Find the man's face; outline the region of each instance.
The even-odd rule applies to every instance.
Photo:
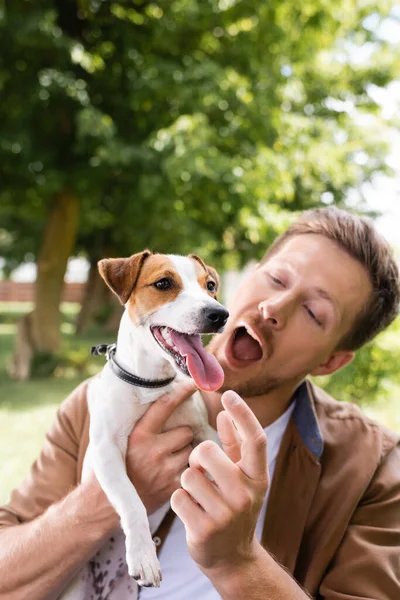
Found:
[[[224,389],[234,389],[245,397],[260,396],[292,382],[294,386],[309,373],[318,374],[336,370],[343,362],[344,356],[336,349],[339,342],[350,329],[355,319],[367,302],[372,289],[368,274],[364,267],[333,242],[320,235],[312,234],[303,234],[288,239],[279,250],[263,264],[256,267],[243,281],[229,307],[230,315],[225,331],[213,339],[208,347],[219,361],[225,373]]]

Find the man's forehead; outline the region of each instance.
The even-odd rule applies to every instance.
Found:
[[[333,241],[318,234],[303,234],[288,238],[265,262],[269,262],[275,259],[284,260],[294,266],[306,265],[318,269],[320,266],[320,259],[324,256],[327,258],[340,255],[348,257],[347,253]]]

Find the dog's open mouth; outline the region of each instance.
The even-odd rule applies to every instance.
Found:
[[[206,391],[214,391],[218,389],[222,386],[224,379],[224,374],[222,368],[216,359],[203,348],[201,336],[198,334],[186,334],[165,326],[155,326],[150,329],[154,337],[162,349],[172,356],[180,370],[186,375],[191,376],[198,387]]]

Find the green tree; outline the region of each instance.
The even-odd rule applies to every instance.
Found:
[[[331,376],[316,379],[317,383],[322,386],[337,399],[355,402],[365,405],[370,404],[378,399],[385,400],[392,393],[395,386],[400,386],[400,372],[398,367],[400,359],[399,339],[400,335],[400,319],[397,319],[388,330],[379,335],[376,340],[358,351],[354,359],[348,366]]]
[[[395,76],[396,54],[370,31],[368,18],[383,19],[389,14],[391,3],[372,0],[364,4],[342,0],[331,5],[321,0],[260,3],[254,0],[160,0],[123,0],[108,2],[97,0],[26,0],[9,9],[1,21],[0,72],[2,140],[0,146],[2,241],[2,254],[20,261],[28,250],[36,256],[39,268],[38,291],[30,341],[21,331],[20,339],[31,347],[29,352],[55,352],[59,343],[57,319],[66,256],[74,250],[84,252],[93,265],[103,255],[128,254],[148,246],[161,251],[198,252],[219,266],[240,266],[259,253],[282,230],[295,211],[332,202],[345,207],[349,190],[356,190],[376,172],[384,169],[385,146],[372,129],[355,125],[354,113],[376,114],[377,108],[368,91],[371,85],[384,86]],[[55,235],[48,233],[53,218],[62,225]],[[49,272],[45,256],[51,256],[57,266]],[[364,210],[361,192],[353,207]],[[72,218],[63,218],[66,200]],[[54,315],[49,323],[39,315]],[[357,58],[368,44],[369,53]]]

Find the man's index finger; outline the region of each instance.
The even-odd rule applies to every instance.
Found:
[[[268,478],[267,447],[267,439],[264,430],[255,415],[241,397],[233,391],[228,391],[223,394],[221,401],[224,407],[232,419],[242,440],[241,459],[238,465],[245,474],[251,479],[262,480]]]

